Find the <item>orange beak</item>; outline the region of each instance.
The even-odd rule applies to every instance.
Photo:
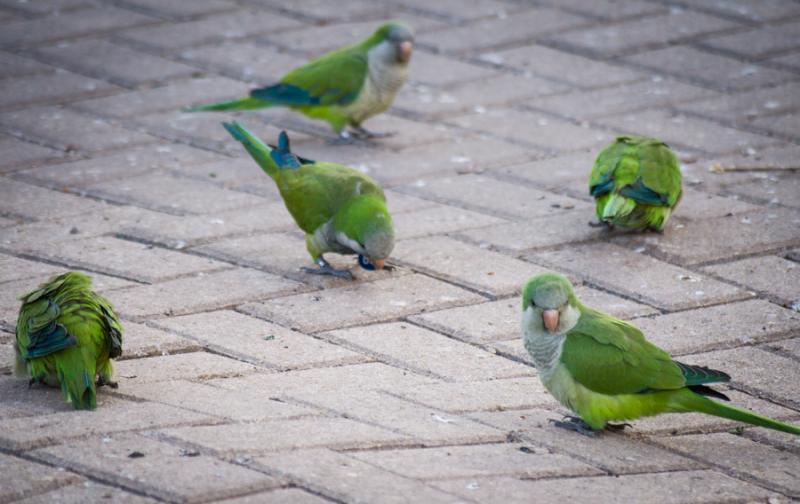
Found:
[[[397,60],[402,63],[407,63],[410,59],[412,52],[413,46],[412,42],[408,41],[403,41],[398,45],[397,50]]]
[[[381,259],[374,259],[370,258],[370,262],[374,265],[376,269],[383,269],[385,266],[385,260]]]
[[[554,309],[543,310],[542,316],[544,325],[549,332],[552,333],[555,331],[558,326],[559,322],[559,311]]]

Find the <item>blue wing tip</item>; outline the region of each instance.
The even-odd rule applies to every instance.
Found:
[[[289,137],[286,131],[282,130],[279,135],[278,140],[278,149],[282,152],[287,153],[291,152],[290,147],[290,142]]]

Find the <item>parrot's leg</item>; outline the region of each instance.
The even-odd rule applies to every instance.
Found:
[[[550,419],[550,422],[557,427],[574,431],[589,437],[597,437],[597,431],[591,428],[588,424],[578,417],[570,416],[566,416],[560,421]]]
[[[624,431],[625,428],[630,427],[632,428],[632,425],[628,423],[615,424],[607,423],[605,427],[605,429],[606,429],[613,432],[620,432]]]
[[[353,279],[352,271],[345,269],[338,270],[334,268],[321,256],[314,262],[320,267],[316,268],[312,268],[304,267],[303,269],[306,273],[322,275],[331,275],[340,278]]]
[[[600,227],[606,227],[611,230],[612,226],[610,223],[603,221],[591,221],[587,224],[591,227],[597,228]]]
[[[113,389],[117,389],[119,386],[118,382],[107,380],[101,376],[100,376],[96,382],[96,387],[108,386]]]
[[[366,129],[359,125],[360,126],[351,126],[352,130],[352,135],[357,138],[362,139],[370,139],[385,138],[393,136],[398,133],[393,131],[387,132],[376,132],[370,131]]]

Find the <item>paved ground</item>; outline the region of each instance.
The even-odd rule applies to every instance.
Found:
[[[729,393],[735,402],[788,421],[800,421],[800,164],[800,3],[791,0],[471,1],[160,0],[0,0],[0,361],[9,363],[18,295],[67,267],[89,271],[126,320],[126,353],[117,366],[120,389],[101,392],[96,413],[73,413],[55,390],[32,389],[0,367],[0,502],[155,502],[482,502],[655,502],[785,501],[800,497],[800,446],[797,439],[755,428],[731,432],[732,423],[690,414],[640,421],[628,433],[589,440],[550,426],[562,412],[541,386],[518,340],[518,288],[530,275],[550,267],[570,274],[586,302],[639,324],[652,340],[687,361],[720,367],[735,375]],[[405,20],[419,33],[411,78],[392,111],[367,126],[400,132],[391,139],[363,145],[334,145],[324,126],[278,110],[240,115],[239,119],[268,139],[288,128],[300,155],[358,166],[386,185],[399,236],[394,274],[357,271],[357,283],[304,276],[305,250],[271,183],[218,125],[231,114],[180,114],[180,107],[238,95],[315,55],[366,34],[389,16]],[[594,216],[585,181],[597,149],[621,131],[657,135],[678,150],[685,166],[685,197],[664,235],[613,236],[586,225]]]

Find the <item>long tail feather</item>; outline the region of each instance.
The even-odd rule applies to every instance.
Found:
[[[800,426],[796,426],[785,423],[762,416],[750,411],[730,405],[720,403],[689,391],[685,391],[688,393],[681,394],[679,402],[680,406],[688,412],[694,411],[772,429],[797,435],[800,435]]]
[[[601,219],[605,221],[613,221],[622,219],[633,211],[636,206],[636,202],[629,198],[616,194],[611,194],[602,212]]]
[[[246,128],[237,122],[223,123],[223,125],[230,135],[235,139],[241,143],[252,157],[267,174],[274,179],[279,169],[278,165],[272,156],[272,149],[253,134]]]
[[[271,102],[256,98],[250,97],[245,97],[243,98],[192,107],[184,109],[185,112],[219,111],[251,110],[269,107],[273,105]]]
[[[72,403],[74,409],[96,409],[95,368],[95,363],[93,358],[86,356],[80,348],[70,348],[60,353],[55,360],[56,369],[63,394],[66,400]]]

